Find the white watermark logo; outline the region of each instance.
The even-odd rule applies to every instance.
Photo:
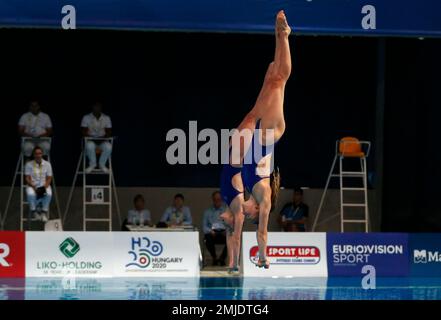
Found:
[[[198,132],[197,121],[189,121],[188,135],[184,130],[177,128],[169,130],[166,136],[166,142],[173,142],[168,147],[166,153],[167,162],[172,165],[181,164],[230,164],[234,165],[251,164],[257,159],[259,160],[268,157],[271,173],[273,168],[274,158],[274,141],[275,143],[274,129],[244,129],[240,130],[234,129],[221,129],[220,136],[215,129],[205,128]]]
[[[70,5],[66,5],[62,7],[61,13],[64,14],[64,15],[61,21],[61,27],[66,30],[69,29],[76,29],[76,10],[74,6]]]
[[[375,30],[376,28],[376,8],[372,5],[366,5],[362,7],[361,13],[364,14],[364,15],[361,21],[361,25],[363,29],[367,30],[371,29]]]
[[[73,290],[77,289],[76,280],[76,278],[71,276],[67,276],[69,277],[63,277],[61,281],[61,285],[64,291],[65,290]]]
[[[376,289],[376,270],[374,266],[370,265],[364,265],[362,268],[362,274],[366,274],[362,279],[361,285],[364,290]]]

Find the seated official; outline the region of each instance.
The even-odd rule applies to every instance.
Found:
[[[212,194],[212,199],[213,205],[209,208],[205,210],[203,217],[203,229],[206,247],[210,253],[213,262],[213,266],[220,265],[225,267],[225,260],[227,256],[226,235],[226,231],[225,226],[220,216],[225,210],[225,206],[223,202],[222,197],[219,191],[217,191]],[[217,258],[215,247],[215,244],[223,244],[224,246],[223,250],[219,258]]]
[[[135,196],[134,201],[134,209],[128,210],[127,224],[132,225],[136,225],[145,226],[143,225],[151,226],[151,215],[150,211],[145,208],[145,200],[143,196],[139,194]]]
[[[95,103],[92,109],[92,113],[85,115],[82,120],[81,125],[83,136],[90,138],[112,138],[112,125],[110,117],[102,113],[102,107],[101,103]],[[109,173],[109,169],[105,166],[112,153],[112,145],[109,141],[100,139],[94,140],[92,139],[87,141],[85,146],[85,150],[89,163],[85,173],[91,173],[97,166],[97,147],[102,151],[99,159],[99,169],[106,173]]]
[[[295,188],[293,194],[293,201],[285,205],[282,209],[278,218],[279,225],[281,226],[283,231],[297,231],[302,232],[306,231],[306,224],[309,213],[309,207],[303,203],[303,190],[299,188]]]
[[[173,205],[167,208],[164,213],[160,221],[160,222],[165,223],[172,227],[177,226],[188,225],[192,225],[192,218],[191,213],[189,207],[184,206],[184,196],[181,194],[177,194],[174,198]]]
[[[41,147],[44,155],[49,155],[51,144],[47,139],[41,139],[50,137],[53,133],[51,118],[45,113],[41,112],[41,108],[38,101],[34,100],[30,102],[29,111],[21,116],[18,123],[18,131],[21,137],[26,138],[30,138],[25,140],[22,146],[22,151],[25,157],[30,158],[35,147],[37,146]]]
[[[27,185],[26,189],[27,199],[31,213],[35,219],[47,222],[48,218],[47,216],[52,196],[51,184],[53,175],[51,164],[43,159],[43,152],[42,148],[38,146],[34,148],[33,154],[34,160],[27,162],[25,166],[25,177]],[[41,212],[37,212],[37,208],[41,203]]]

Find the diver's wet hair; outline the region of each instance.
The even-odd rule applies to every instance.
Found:
[[[271,183],[270,181],[271,189],[271,208],[270,212],[272,212],[276,207],[279,193],[280,189],[280,183],[281,179],[279,170],[277,167],[273,172],[271,176]]]

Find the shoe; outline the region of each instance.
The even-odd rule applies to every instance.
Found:
[[[33,220],[41,221],[39,220],[41,220],[41,216],[38,212],[34,211],[33,214]]]
[[[88,174],[90,174],[95,168],[95,166],[89,166],[89,167],[85,169],[85,173]]]
[[[110,172],[108,168],[105,166],[100,166],[100,170],[104,172],[106,174],[108,174]]]
[[[42,213],[40,216],[40,220],[45,223],[48,222],[48,218],[46,213]]]

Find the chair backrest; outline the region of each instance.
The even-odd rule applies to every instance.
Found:
[[[343,137],[339,142],[339,153],[344,156],[358,156],[363,155],[363,153],[360,141],[356,138],[352,137]]]

